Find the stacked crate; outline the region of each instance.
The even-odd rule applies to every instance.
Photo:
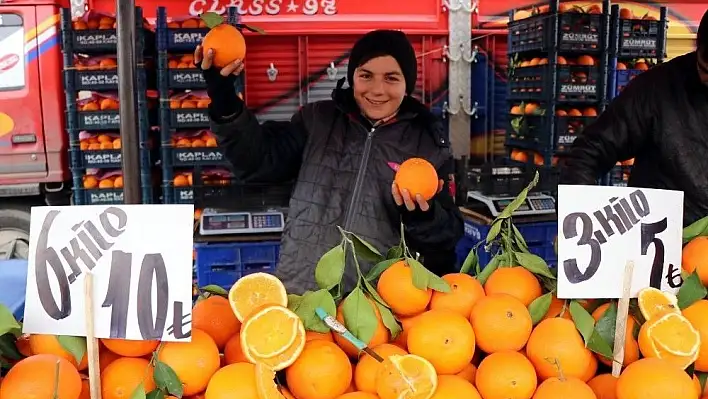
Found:
[[[609,54],[611,67],[608,78],[608,97],[611,99],[617,96],[622,90],[635,76],[664,61],[666,57],[667,32],[668,28],[666,7],[660,7],[659,18],[649,14],[641,16],[634,15],[630,9],[622,8],[618,5],[613,5],[611,10]],[[626,186],[630,175],[634,159],[620,161],[607,176],[606,183],[613,186]]]
[[[193,52],[208,30],[201,20],[194,18],[168,21],[167,9],[159,6],[157,16],[158,58],[158,89],[160,97],[160,121],[162,169],[164,204],[201,202],[202,197],[209,194],[216,195],[224,190],[224,186],[230,184],[230,176],[223,171],[228,170],[228,165],[222,150],[218,146],[215,138],[209,130],[210,122],[208,111],[209,101],[201,69],[194,63]],[[234,8],[229,8],[229,22],[236,23],[236,14]]]
[[[570,146],[586,125],[593,121],[603,109],[606,102],[609,20],[610,3],[605,0],[601,6],[593,5],[586,7],[565,5],[555,0],[548,5],[537,8],[531,14],[510,12],[508,47],[509,60],[508,83],[509,121],[505,143],[512,161],[540,167],[542,182],[545,173],[548,186],[557,184],[557,175],[556,162],[569,150]]]
[[[118,204],[123,202],[123,186],[121,152],[119,103],[118,99],[117,42],[116,22],[113,17],[101,15],[88,15],[83,18],[72,21],[70,9],[64,8],[61,13],[62,44],[67,112],[67,128],[70,139],[70,163],[73,181],[73,203],[78,205],[105,204]],[[137,40],[136,51],[138,69],[136,91],[136,101],[138,109],[138,128],[140,147],[141,186],[144,203],[154,203],[151,170],[153,157],[151,152],[149,106],[147,96],[148,75],[144,55],[146,44],[153,40],[149,31],[145,29],[141,9],[136,7]]]

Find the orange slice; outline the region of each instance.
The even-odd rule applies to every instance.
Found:
[[[256,386],[259,399],[285,399],[285,396],[280,391],[275,381],[276,372],[266,365],[260,362],[256,364],[255,370],[256,376]]]
[[[657,319],[646,322],[641,327],[638,340],[640,350],[645,357],[653,357],[666,360],[684,369],[694,362],[698,357],[700,346],[700,334],[682,314],[672,313],[668,313]]]
[[[677,297],[672,294],[664,292],[652,287],[648,287],[641,290],[638,294],[638,304],[643,317],[647,320],[652,320],[660,317],[668,313],[675,313],[680,314]]]
[[[384,361],[379,369],[376,380],[376,389],[377,393],[381,399],[430,399],[436,391],[438,381],[436,371],[433,365],[428,360],[416,355],[408,354],[406,355],[391,355]]]
[[[246,353],[259,358],[271,358],[285,352],[295,341],[299,330],[302,325],[302,321],[295,313],[284,307],[273,305],[263,308],[245,320],[240,333],[241,344],[245,355]]]
[[[301,354],[305,346],[306,340],[306,334],[304,326],[301,322],[297,324],[297,328],[294,339],[291,345],[283,352],[271,357],[260,357],[254,354],[249,350],[250,346],[249,344],[251,340],[257,340],[262,339],[257,335],[251,337],[246,329],[247,320],[243,326],[240,335],[242,350],[244,355],[249,362],[256,364],[261,363],[276,372],[284,369],[293,364]],[[257,312],[260,313],[267,309],[267,308]]]
[[[267,305],[277,305],[287,307],[287,295],[286,290],[281,281],[271,274],[263,273],[254,273],[240,278],[230,289],[228,297],[232,309],[238,320],[242,322],[255,310]]]

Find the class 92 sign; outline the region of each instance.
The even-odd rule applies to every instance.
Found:
[[[190,339],[191,327],[193,223],[193,205],[114,205],[107,206],[34,207],[31,214],[29,254],[23,332],[60,335],[86,336],[86,323],[84,278],[89,271],[94,277],[94,289],[91,295],[95,317],[93,321],[96,337],[142,340],[186,341]]]
[[[683,215],[683,192],[642,188],[595,186],[576,186],[560,185],[558,191],[558,298],[622,298],[625,265],[629,261],[635,262],[631,293],[632,298],[643,288],[650,286],[669,292],[676,292],[683,282],[681,278],[681,262]]]

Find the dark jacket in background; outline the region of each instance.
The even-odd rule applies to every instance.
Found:
[[[450,173],[451,157],[442,125],[420,102],[407,96],[395,120],[375,128],[359,114],[351,90],[339,88],[333,92],[333,100],[309,104],[296,113],[290,122],[267,122],[260,125],[254,115],[244,107],[233,119],[224,121],[212,113],[212,119],[221,122],[212,124],[212,128],[231,163],[249,182],[280,183],[296,179],[283,236],[277,273],[291,293],[299,293],[317,288],[314,279],[314,268],[322,255],[341,241],[337,225],[357,234],[383,252],[399,242],[400,220],[404,221],[407,241],[411,250],[419,252],[425,265],[434,272],[442,274],[454,271],[456,244],[463,234],[462,218],[449,193],[447,184],[432,201],[430,210],[410,212],[396,205],[390,192],[395,172],[389,163],[399,164],[411,157],[425,158],[436,167],[440,178],[447,180]],[[363,167],[364,172],[358,202],[350,205],[359,171],[370,134],[370,151]],[[350,288],[356,281],[356,274],[350,266],[345,277],[345,286]],[[361,264],[365,274],[371,265]]]
[[[562,169],[561,184],[593,185],[599,177],[609,172],[616,162],[635,158],[634,165],[629,181],[629,186],[684,191],[684,226],[708,215],[708,88],[700,81],[696,64],[696,53],[692,52],[671,60],[637,76],[609,106],[605,112],[576,139]]]

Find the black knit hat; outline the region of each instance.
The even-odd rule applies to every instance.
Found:
[[[708,9],[704,14],[701,20],[697,31],[696,44],[698,48],[703,54],[700,54],[704,57],[708,56]]]
[[[351,87],[353,83],[354,70],[374,58],[384,56],[391,56],[397,61],[403,73],[406,85],[406,93],[410,95],[413,91],[415,87],[417,78],[417,61],[414,49],[404,33],[400,31],[390,30],[376,30],[368,33],[358,40],[351,50],[348,67],[347,79]]]

